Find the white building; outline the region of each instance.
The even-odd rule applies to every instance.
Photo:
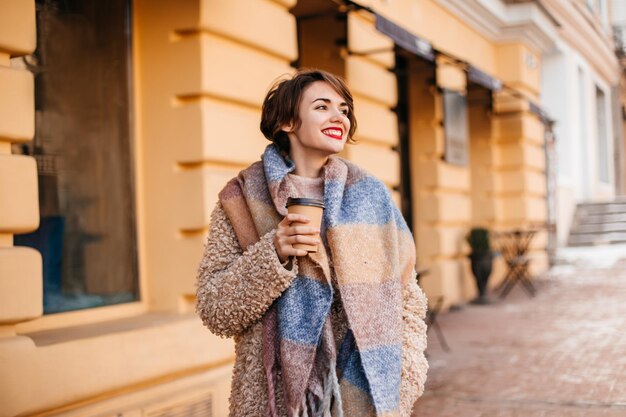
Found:
[[[621,113],[615,103],[620,74],[619,64],[615,54],[607,0],[565,1],[546,1],[546,7],[553,11],[560,25],[559,37],[554,50],[543,55],[542,103],[556,123],[554,129],[557,139],[558,172],[557,177],[557,219],[558,239],[560,246],[566,243],[577,204],[582,202],[609,201],[615,198],[617,181],[615,157],[619,150],[615,137],[620,137],[621,124],[615,127],[615,121],[621,119]]]
[[[615,198],[620,166],[615,157],[621,155],[622,122],[617,89],[621,70],[615,53],[608,0],[438,0],[491,38],[505,42],[515,35],[522,39],[542,55],[539,63],[528,60],[527,65],[542,65],[542,82],[540,104],[554,122],[553,129],[556,139],[556,154],[547,170],[554,170],[554,186],[548,186],[549,195],[548,209],[557,226],[557,242],[561,246],[566,244],[577,204],[583,202],[611,200]],[[626,29],[626,0],[614,0],[619,10],[622,24]]]

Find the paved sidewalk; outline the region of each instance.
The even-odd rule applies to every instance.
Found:
[[[452,350],[444,353],[434,332],[430,331],[428,349],[430,369],[425,393],[415,407],[414,417],[567,417],[626,416],[626,245],[601,248],[568,248],[559,252],[560,265],[554,268],[549,275],[537,280],[538,294],[534,299],[529,299],[520,287],[516,286],[506,299],[488,306],[465,306],[460,310],[440,315],[438,320]]]

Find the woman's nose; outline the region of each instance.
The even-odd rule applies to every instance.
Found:
[[[341,112],[339,109],[335,109],[332,111],[331,120],[331,121],[336,122],[334,121],[340,122],[341,120],[342,113]]]

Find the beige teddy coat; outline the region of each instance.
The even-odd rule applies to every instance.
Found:
[[[291,283],[297,273],[297,261],[289,271],[281,265],[273,244],[275,231],[269,232],[243,253],[240,247],[234,231],[221,206],[218,202],[211,216],[211,224],[197,278],[197,312],[206,327],[220,337],[234,337],[236,356],[232,380],[230,402],[230,417],[248,417],[265,416],[267,412],[267,384],[262,359],[262,317],[272,303]],[[423,353],[426,346],[426,327],[424,322],[426,310],[426,298],[413,278],[403,291],[403,317],[402,374],[400,398],[402,417],[410,417],[415,400],[423,393],[428,364]],[[340,303],[334,303],[331,319],[336,334],[345,333],[347,324]],[[277,404],[282,417],[286,416],[280,390],[278,390]],[[349,416],[349,404],[344,404],[344,416]]]

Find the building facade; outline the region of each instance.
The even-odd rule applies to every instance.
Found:
[[[549,119],[541,108],[543,57],[554,49],[556,25],[550,12],[538,2],[427,0],[363,0],[358,2],[321,0],[122,0],[110,1],[7,0],[0,3],[0,129],[0,341],[0,415],[161,415],[201,410],[207,415],[226,416],[233,343],[211,335],[194,315],[195,274],[217,193],[227,180],[258,159],[267,143],[258,130],[261,102],[272,81],[298,67],[320,67],[345,77],[353,93],[359,126],[357,145],[349,146],[342,155],[369,170],[387,184],[416,236],[419,267],[430,271],[421,283],[431,299],[442,297],[447,307],[475,296],[464,239],[470,227],[483,226],[496,231],[547,223],[550,204],[545,146]],[[547,269],[548,232],[539,232],[531,248],[533,273]],[[498,258],[493,281],[498,283],[506,268]]]
[[[553,49],[545,54],[543,61],[542,101],[546,109],[555,120],[554,130],[557,138],[558,172],[557,200],[558,204],[558,239],[560,245],[566,245],[577,204],[583,202],[613,200],[618,192],[622,169],[619,157],[623,154],[621,112],[616,104],[620,72],[618,60],[615,56],[612,29],[610,22],[610,3],[605,0],[590,1],[573,1],[570,5],[557,1],[544,2],[559,25]]]

